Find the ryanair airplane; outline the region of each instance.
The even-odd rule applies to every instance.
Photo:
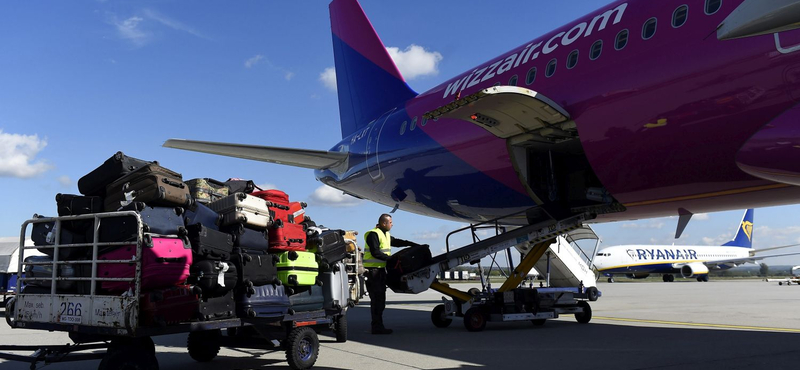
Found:
[[[744,215],[735,238],[721,246],[658,246],[634,245],[612,246],[599,251],[595,257],[594,264],[598,271],[608,277],[608,282],[614,283],[614,275],[623,275],[635,279],[642,279],[647,277],[651,274],[662,274],[664,282],[673,282],[676,274],[680,274],[683,278],[695,278],[701,282],[708,282],[709,270],[722,270],[729,269],[748,262],[753,262],[766,258],[800,254],[792,253],[764,256],[756,256],[757,252],[784,248],[797,245],[792,245],[756,250],[752,248],[754,209],[748,209]]]

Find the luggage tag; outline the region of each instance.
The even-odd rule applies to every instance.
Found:
[[[121,206],[120,208],[127,206],[133,202],[135,197],[136,192],[135,190],[128,192],[125,191],[129,188],[129,183],[125,183],[122,189],[124,197],[124,200],[120,202]]]
[[[221,268],[218,277],[217,284],[221,287],[225,287],[225,274],[229,269],[229,264],[224,262],[222,262],[221,264],[220,262]]]

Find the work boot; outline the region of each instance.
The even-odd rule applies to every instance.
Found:
[[[381,328],[373,328],[371,333],[373,334],[382,335],[392,334],[393,332],[393,330],[392,329],[388,329],[384,327],[379,327]]]

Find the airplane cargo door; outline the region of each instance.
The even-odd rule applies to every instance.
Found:
[[[393,110],[386,113],[373,123],[373,124],[367,139],[366,150],[366,161],[369,174],[373,181],[377,181],[383,178],[380,167],[379,154],[379,143],[380,137],[383,127],[387,121]]]

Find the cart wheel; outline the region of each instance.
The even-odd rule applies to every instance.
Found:
[[[473,296],[473,297],[478,295],[482,292],[480,289],[476,288],[471,288],[466,292],[470,295]]]
[[[347,341],[347,315],[342,315],[335,321],[334,328],[335,335],[337,343],[343,343]]]
[[[159,365],[154,353],[147,348],[145,343],[139,345],[117,346],[111,345],[99,365],[98,370],[146,370],[150,369],[159,370]]]
[[[453,320],[445,316],[445,305],[441,304],[434,307],[431,314],[431,319],[435,327],[440,328],[446,328],[451,324]]]
[[[485,328],[486,324],[486,317],[482,311],[477,307],[471,307],[464,315],[464,324],[467,330],[471,332],[477,332],[481,331]]]
[[[197,331],[188,333],[187,348],[191,358],[199,362],[208,362],[214,359],[218,354],[220,350],[220,344],[221,330],[213,330],[209,331]]]
[[[592,317],[592,311],[590,305],[585,301],[578,301],[577,306],[582,309],[583,309],[583,313],[575,313],[575,317],[578,323],[584,324],[589,323]]]
[[[598,297],[598,291],[596,287],[590,287],[586,289],[586,294],[589,301],[597,301]]]
[[[317,360],[319,348],[319,341],[315,332],[310,327],[299,327],[292,330],[289,334],[285,342],[287,360],[291,368],[298,370],[311,368]]]
[[[541,326],[545,325],[545,324],[547,320],[545,319],[533,319],[531,321],[534,326]]]

